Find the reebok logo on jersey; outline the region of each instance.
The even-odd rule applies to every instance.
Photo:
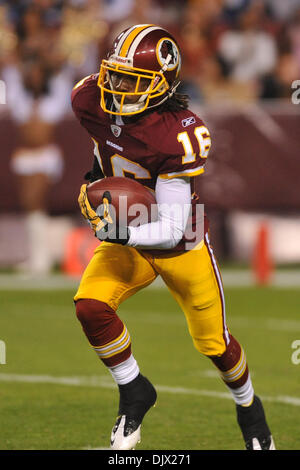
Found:
[[[185,119],[180,122],[182,122],[182,126],[184,127],[188,127],[190,125],[195,123],[196,121],[194,117],[192,116],[188,118],[185,118]]]

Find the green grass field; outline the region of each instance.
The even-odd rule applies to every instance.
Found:
[[[110,375],[89,346],[74,313],[71,290],[2,291],[0,293],[1,308],[0,325],[0,338],[6,344],[6,364],[0,365],[0,450],[38,449],[74,449],[107,448],[118,405],[118,394]],[[188,333],[183,315],[168,292],[163,289],[147,289],[124,303],[119,312],[132,336],[134,354],[139,363],[141,371],[158,387],[158,405],[147,414],[142,429],[142,441],[138,448],[156,450],[163,449],[216,450],[243,449],[243,442],[236,421],[234,404],[210,361],[195,351]],[[242,344],[246,352],[256,393],[264,399],[265,409],[278,449],[286,450],[300,449],[300,366],[292,363],[292,342],[300,337],[300,321],[299,316],[300,292],[295,289],[250,288],[227,288],[227,321],[232,333]]]

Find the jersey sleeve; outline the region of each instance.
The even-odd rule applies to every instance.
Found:
[[[80,120],[89,114],[93,113],[95,107],[95,103],[98,103],[97,95],[98,91],[97,82],[98,76],[97,74],[93,74],[84,78],[77,83],[74,87],[71,94],[71,100],[72,108],[76,117]]]
[[[166,136],[164,140],[164,154],[167,156],[163,160],[160,166],[158,174],[160,178],[189,177],[193,177],[204,172],[204,168],[211,145],[210,133],[202,120],[192,113],[183,119],[178,119]]]

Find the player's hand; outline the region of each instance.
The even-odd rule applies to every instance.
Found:
[[[100,218],[95,211],[91,206],[88,200],[87,193],[86,188],[87,190],[87,184],[83,184],[80,189],[80,193],[78,198],[78,202],[81,212],[83,216],[87,221],[92,229],[96,233],[97,228],[101,220]]]
[[[125,245],[128,243],[129,239],[129,231],[128,227],[119,226],[114,224],[110,224],[109,221],[106,225],[95,232],[96,237],[101,241],[104,241],[118,244]]]
[[[129,231],[128,227],[121,226],[116,222],[115,213],[111,208],[111,196],[109,191],[105,191],[102,198],[102,204],[99,205],[96,211],[101,221],[97,226],[95,233],[96,237],[100,240],[119,244],[126,245],[129,239]]]
[[[118,243],[123,245],[127,244],[129,237],[129,231],[128,227],[122,227],[116,224],[110,206],[111,201],[109,192],[104,193],[101,203],[95,211],[90,205],[87,194],[87,184],[83,184],[81,187],[78,199],[79,206],[82,214],[93,230],[97,238],[101,241],[105,241],[113,243]]]

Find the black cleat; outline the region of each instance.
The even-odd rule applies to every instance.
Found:
[[[245,442],[246,450],[276,450],[274,442],[269,428],[267,424],[263,407],[259,398],[255,394],[253,402],[249,407],[244,407],[240,405],[236,405],[238,423],[241,429]]]
[[[124,385],[119,385],[120,398],[118,416],[115,424],[112,430],[111,437],[110,448],[114,450],[127,450],[134,449],[137,443],[139,443],[141,439],[141,424],[144,417],[148,410],[155,404],[157,396],[155,389],[148,379],[140,374],[131,382]]]

